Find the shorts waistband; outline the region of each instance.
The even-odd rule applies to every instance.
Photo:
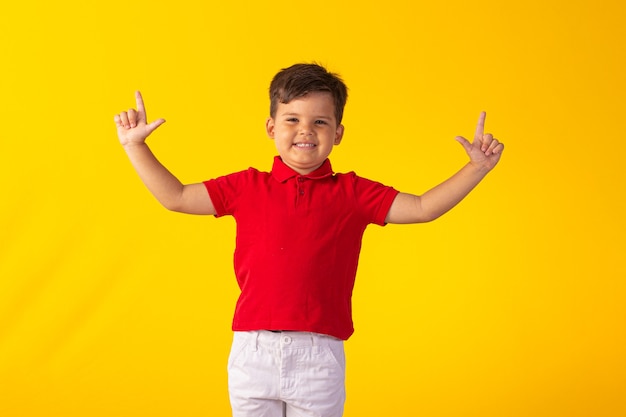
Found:
[[[310,332],[291,331],[269,330],[257,330],[253,331],[235,331],[235,338],[245,338],[255,346],[265,346],[271,348],[291,348],[329,346],[330,344],[343,343],[343,341],[332,336]]]

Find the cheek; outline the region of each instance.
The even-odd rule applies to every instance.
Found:
[[[274,138],[275,143],[277,147],[280,147],[285,148],[291,145],[292,144],[292,140],[287,136],[283,134],[276,134]]]

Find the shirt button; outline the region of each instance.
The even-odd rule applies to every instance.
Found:
[[[304,190],[299,190],[299,195],[303,196],[305,194]]]
[[[292,341],[291,337],[287,336],[283,336],[283,343],[286,345],[290,344]]]

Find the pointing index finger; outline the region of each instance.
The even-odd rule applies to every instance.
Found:
[[[475,136],[474,139],[482,143],[482,139],[484,134],[484,128],[486,116],[486,112],[482,111],[480,114],[476,128]]]
[[[147,118],[144,104],[142,96],[140,92],[141,91],[136,91],[135,95],[136,101],[137,111],[139,115],[139,117],[143,119],[145,121],[147,121]]]

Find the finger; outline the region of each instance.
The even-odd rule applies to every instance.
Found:
[[[498,139],[491,137],[491,140],[489,144],[489,149],[492,149],[496,147],[499,143]]]
[[[121,126],[127,129],[130,127],[129,121],[128,120],[128,116],[126,112],[121,112],[118,116]]]
[[[498,143],[494,148],[492,151],[492,153],[497,155],[502,153],[504,149],[504,144],[502,143]]]
[[[486,152],[489,148],[490,145],[494,139],[492,134],[488,133],[482,136],[481,145],[481,151]]]
[[[154,121],[147,125],[146,127],[149,133],[148,134],[152,133],[155,130],[161,125],[166,122],[165,121],[165,120],[161,118]]]
[[[487,156],[493,153],[494,149],[496,148],[499,143],[498,139],[492,138],[492,140],[489,145],[485,153]]]
[[[472,144],[465,138],[461,136],[457,136],[455,139],[456,141],[460,143],[468,154],[471,152]]]
[[[119,115],[115,115],[114,118],[114,123],[115,123],[117,127],[122,127],[122,123]]]
[[[138,119],[138,115],[136,110],[131,108],[131,109],[128,110],[128,120],[131,128],[132,128],[136,127]]]
[[[139,90],[135,94],[137,111],[139,115],[139,119],[145,122],[147,122],[147,116],[142,96]]]
[[[475,133],[474,140],[482,141],[482,140],[484,133],[484,128],[486,116],[486,112],[482,111],[484,112],[481,112],[478,120]]]

